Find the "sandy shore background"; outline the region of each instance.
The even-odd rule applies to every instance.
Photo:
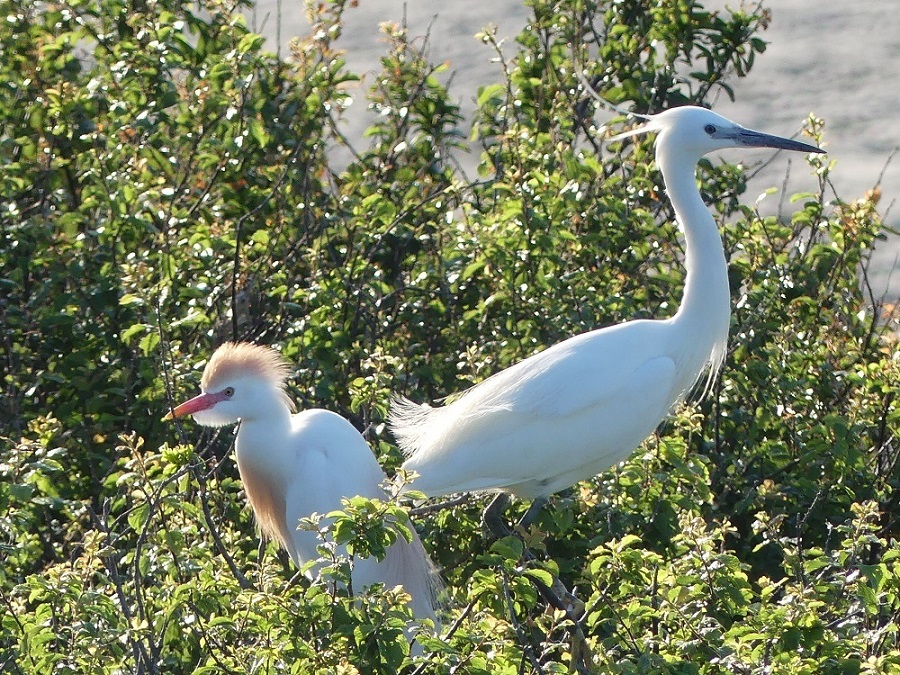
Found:
[[[882,211],[900,197],[900,152],[889,165],[890,154],[900,146],[900,4],[896,0],[769,0],[774,21],[762,36],[770,45],[757,61],[749,77],[732,81],[737,101],[721,96],[714,109],[746,126],[781,135],[793,134],[811,112],[825,119],[828,156],[838,162],[831,177],[838,197],[850,201],[879,183],[883,193]],[[466,115],[471,114],[478,86],[501,81],[502,70],[491,49],[473,37],[490,23],[497,27],[499,36],[507,38],[507,57],[515,53],[514,37],[525,24],[530,11],[521,0],[451,0],[446,2],[387,0],[359,0],[359,5],[345,12],[346,27],[339,43],[346,51],[349,68],[370,76],[361,86],[369,86],[385,48],[378,25],[384,21],[399,21],[405,16],[412,37],[429,33],[431,61],[449,61],[452,92]],[[259,0],[248,18],[253,28],[267,36],[271,50],[285,54],[289,38],[309,32],[302,0]],[[875,292],[895,301],[900,293],[900,245],[900,238],[893,236],[878,246],[870,276]],[[747,200],[770,186],[782,187],[790,164],[787,157],[779,157],[752,182]],[[347,120],[346,133],[351,142],[363,146],[363,132],[370,122],[361,88]],[[804,167],[794,162],[787,189],[788,194],[815,186]],[[900,203],[888,210],[888,225],[900,227]],[[704,4],[713,9],[737,5],[737,1],[709,0]],[[773,212],[777,207],[777,195],[763,203]],[[741,160],[750,163],[768,158],[742,155]]]

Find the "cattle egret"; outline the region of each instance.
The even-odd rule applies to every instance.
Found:
[[[247,343],[225,343],[216,350],[205,367],[201,382],[201,394],[174,408],[166,418],[190,415],[202,425],[215,427],[240,423],[235,444],[239,474],[262,534],[280,542],[298,567],[319,557],[317,547],[321,542],[316,532],[297,529],[300,520],[314,513],[324,514],[342,508],[341,499],[356,496],[386,499],[380,485],[386,478],[364,438],[345,418],[324,409],[312,409],[293,414],[294,406],[283,388],[291,367],[276,350]],[[375,558],[354,560],[351,579],[354,591],[379,581],[389,588],[401,585],[412,598],[412,608],[418,619],[435,619],[434,598],[439,581],[434,568],[415,531],[411,543],[400,536],[380,563]]]
[[[650,116],[647,123],[618,137],[656,131],[656,160],[685,238],[687,271],[682,303],[673,317],[662,320],[634,320],[574,336],[486,379],[443,407],[422,406],[405,399],[396,400],[388,421],[407,459],[402,468],[419,474],[409,487],[430,497],[468,491],[500,492],[536,501],[601,472],[622,460],[655,430],[676,404],[684,399],[705,372],[711,383],[724,359],[730,319],[730,294],[724,250],[714,219],[706,208],[695,182],[696,164],[704,154],[725,148],[764,147],[814,153],[823,151],[808,144],[749,130],[708,110],[687,105]]]

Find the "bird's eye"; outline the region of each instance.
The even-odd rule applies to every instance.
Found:
[[[705,132],[710,135],[714,134],[717,130],[715,126],[711,124],[707,124],[704,128]]]
[[[232,397],[234,395],[235,391],[233,387],[228,387],[223,390],[224,395],[228,397]]]

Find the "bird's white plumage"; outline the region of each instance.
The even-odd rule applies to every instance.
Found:
[[[396,434],[402,446],[417,448],[403,466],[420,474],[411,487],[430,495],[464,491],[503,490],[521,497],[532,498],[550,494],[615,464],[652,432],[674,402],[682,398],[694,381],[679,377],[674,355],[665,351],[666,323],[638,321],[573,337],[507,369],[473,388],[447,407],[431,409],[401,402],[394,414]],[[710,353],[694,355],[694,362],[706,362]],[[402,430],[415,430],[417,437],[405,436]],[[604,445],[597,447],[596,438],[603,437]]]
[[[813,146],[748,130],[710,111],[694,107],[682,107],[649,117],[647,125],[626,135],[648,131],[658,132],[655,155],[686,240],[686,282],[682,304],[673,318],[662,320],[639,320],[599,329],[566,340],[485,380],[444,407],[431,407],[399,399],[391,410],[390,425],[407,458],[403,468],[420,474],[410,487],[432,497],[462,491],[503,491],[526,498],[543,497],[594,475],[622,460],[658,426],[675,404],[682,400],[706,370],[713,377],[724,359],[730,315],[730,303],[726,260],[717,227],[699,195],[694,176],[697,160],[707,152],[726,147],[769,147],[818,152]]]
[[[211,358],[203,382],[203,394],[175,409],[174,414],[192,414],[200,424],[218,426],[241,421],[236,440],[237,463],[245,489],[262,532],[280,542],[298,566],[320,557],[316,549],[320,542],[316,532],[296,529],[301,519],[316,513],[323,515],[343,507],[340,499],[358,496],[386,499],[380,485],[386,478],[364,438],[346,419],[328,410],[310,409],[293,415],[282,386],[287,369],[278,367],[275,351],[246,343],[224,344]],[[401,538],[388,549],[385,560],[355,559],[352,577],[355,592],[377,581],[390,588],[401,584],[412,598],[412,607],[418,618],[435,618],[434,599],[440,581],[416,533],[410,543]],[[315,568],[307,573],[315,576]]]

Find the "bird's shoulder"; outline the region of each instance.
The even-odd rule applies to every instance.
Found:
[[[293,435],[298,441],[315,442],[321,445],[350,443],[354,445],[363,440],[358,431],[347,419],[336,413],[325,409],[317,408],[303,410],[291,416],[291,426]]]

